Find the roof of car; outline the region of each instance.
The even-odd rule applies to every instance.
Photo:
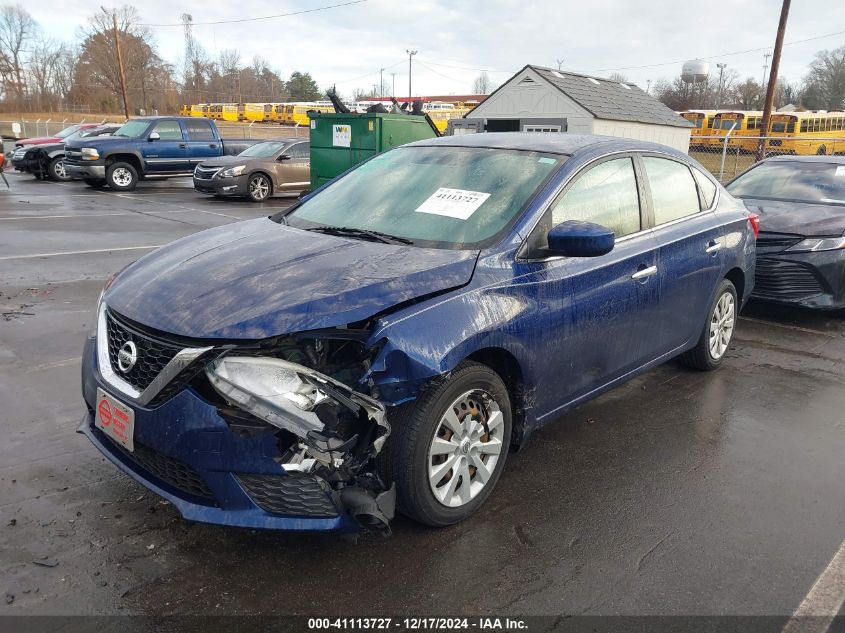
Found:
[[[667,146],[644,141],[597,135],[583,135],[564,133],[503,132],[493,132],[434,138],[415,142],[409,145],[418,146],[437,145],[519,150],[571,155],[582,149],[600,147],[609,151],[657,151],[670,153],[674,155],[686,156]]]
[[[825,163],[841,165],[845,165],[845,156],[831,156],[817,155],[807,156],[785,155],[770,156],[763,162],[802,162]]]

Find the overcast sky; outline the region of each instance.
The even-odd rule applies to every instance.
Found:
[[[379,81],[378,69],[383,67],[386,86],[395,79],[397,95],[408,94],[408,48],[419,50],[413,70],[414,94],[458,94],[468,92],[480,69],[487,69],[494,83],[501,83],[526,63],[555,67],[562,58],[562,69],[605,76],[617,70],[645,89],[646,81],[677,76],[683,61],[699,57],[710,62],[714,73],[717,61],[759,81],[763,74],[764,50],[730,55],[726,53],[773,46],[782,0],[710,0],[702,4],[675,0],[369,0],[356,4],[303,15],[236,24],[194,27],[194,36],[210,54],[235,47],[247,63],[255,54],[263,57],[286,78],[294,70],[309,71],[323,88],[336,83],[339,92],[347,97],[356,88],[370,88]],[[802,79],[815,51],[845,46],[845,3],[841,0],[794,0],[785,37],[788,43],[842,31],[839,35],[785,46],[780,75],[794,82]],[[190,12],[197,23],[263,16],[341,3],[349,0],[250,0],[195,2],[172,0],[147,0],[135,4],[146,23],[179,23],[181,13]],[[43,0],[25,4],[47,35],[70,42],[100,2],[89,0]],[[158,26],[152,28],[162,57],[181,68],[184,46],[182,27]],[[105,1],[107,8],[122,3]]]

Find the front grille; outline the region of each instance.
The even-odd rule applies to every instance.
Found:
[[[780,252],[798,243],[802,240],[802,236],[787,234],[760,232],[756,242],[756,249],[758,253],[775,253]]]
[[[134,443],[134,451],[130,452],[109,438],[112,444],[120,450],[123,455],[140,469],[150,474],[174,488],[206,501],[211,505],[216,505],[214,495],[199,475],[189,466],[176,459],[164,455],[136,441]]]
[[[275,514],[314,517],[335,517],[338,513],[334,505],[315,477],[302,473],[292,473],[288,475],[237,474],[236,478],[247,493],[259,507],[268,512]]]
[[[219,172],[221,168],[215,167],[207,167],[197,166],[194,174],[197,179],[210,180]]]
[[[753,295],[757,297],[779,299],[801,299],[820,294],[826,291],[810,267],[796,262],[762,258],[758,258],[756,262],[755,283]]]
[[[27,149],[23,147],[21,147],[14,151],[12,155],[12,160],[14,161],[23,159],[26,153]]]
[[[151,336],[126,323],[108,310],[106,317],[106,323],[109,358],[113,371],[138,390],[143,391],[183,347]],[[138,359],[134,366],[126,373],[122,372],[118,365],[118,352],[127,341],[133,341],[137,347]]]

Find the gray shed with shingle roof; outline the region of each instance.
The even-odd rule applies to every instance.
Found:
[[[660,102],[647,94],[634,84],[611,81],[606,79],[530,65],[527,65],[464,117],[468,125],[483,119],[487,131],[566,132],[584,134],[599,134],[650,141],[664,144],[682,151],[688,151],[691,124]]]

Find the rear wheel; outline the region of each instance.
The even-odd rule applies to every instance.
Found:
[[[716,369],[722,362],[730,344],[735,326],[738,312],[738,303],[736,289],[731,281],[723,279],[719,286],[715,297],[710,307],[707,322],[695,347],[682,355],[681,359],[683,363],[692,368],[704,371]]]
[[[817,155],[827,155],[826,146],[823,145],[819,147],[817,151]]]
[[[255,174],[250,177],[248,184],[248,197],[254,202],[261,202],[267,199],[272,194],[272,185],[269,178],[263,174]]]
[[[124,162],[116,162],[109,166],[106,171],[106,181],[110,188],[119,191],[131,191],[135,189],[138,181],[138,175],[136,170],[131,164]]]
[[[382,461],[384,478],[397,484],[399,508],[406,515],[428,525],[440,527],[457,523],[468,517],[480,507],[491,493],[504,467],[510,442],[512,416],[509,394],[500,377],[488,367],[474,362],[464,362],[449,377],[432,386],[415,402],[397,408],[391,415],[393,434],[388,441]]]
[[[70,178],[66,171],[64,163],[64,157],[57,157],[50,161],[47,171],[47,174],[51,180],[63,182],[70,180]]]

